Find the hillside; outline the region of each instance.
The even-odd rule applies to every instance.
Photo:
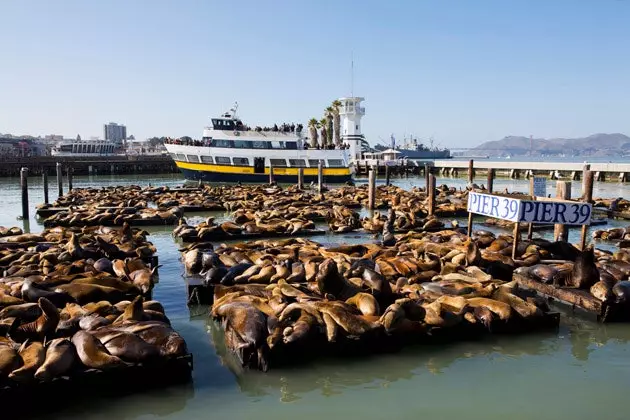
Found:
[[[630,137],[623,134],[617,133],[608,134],[600,133],[581,138],[532,139],[530,146],[530,138],[522,136],[508,136],[500,140],[486,142],[473,149],[476,151],[483,152],[487,154],[496,155],[504,154],[521,155],[530,155],[530,148],[533,155],[557,155],[562,154],[580,156],[618,156],[630,154]]]

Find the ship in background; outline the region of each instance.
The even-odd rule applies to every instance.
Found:
[[[376,145],[375,150],[382,151],[389,149],[393,149],[400,152],[399,158],[416,159],[448,159],[452,157],[449,149],[441,149],[436,146],[434,146],[432,137],[429,140],[429,147],[426,146],[414,136],[405,137],[402,144],[398,145],[392,133],[391,140],[391,144],[387,146],[380,144]]]

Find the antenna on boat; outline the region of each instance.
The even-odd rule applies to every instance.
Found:
[[[351,51],[351,95],[349,96],[354,97],[353,91],[354,83],[354,74],[353,55],[353,51]]]

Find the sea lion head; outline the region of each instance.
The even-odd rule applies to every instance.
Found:
[[[333,259],[327,258],[319,265],[319,269],[316,278],[319,290],[321,294],[331,294],[335,296],[339,296],[343,289],[343,283],[341,280],[336,263]]]
[[[482,323],[489,331],[492,331],[492,323],[494,320],[494,315],[487,307],[481,306],[477,306],[479,307],[475,307],[473,313],[476,319]]]

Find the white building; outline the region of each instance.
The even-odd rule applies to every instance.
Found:
[[[339,111],[341,119],[341,138],[343,142],[349,145],[350,154],[351,159],[357,160],[361,158],[361,154],[365,138],[361,131],[361,119],[365,114],[365,108],[361,106],[361,102],[365,100],[363,97],[346,97],[338,99],[342,104]]]
[[[127,138],[126,127],[125,125],[120,125],[114,122],[110,122],[104,125],[104,134],[103,138],[108,141],[116,143],[122,144],[125,139]]]

